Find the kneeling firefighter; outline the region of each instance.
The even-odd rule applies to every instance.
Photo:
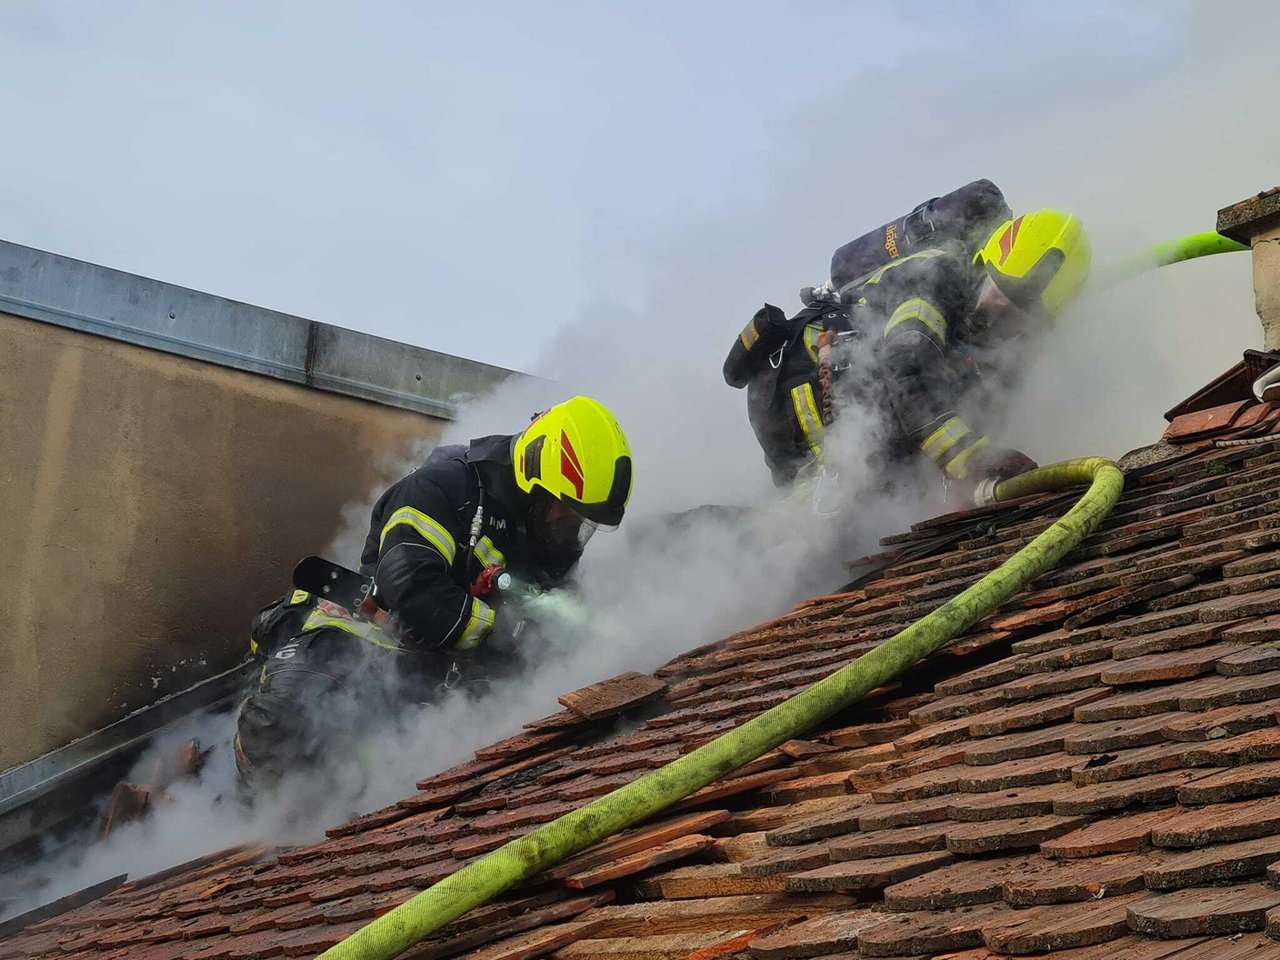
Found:
[[[391,486],[374,504],[360,572],[373,580],[372,608],[358,618],[306,594],[293,595],[262,612],[256,632],[277,637],[259,691],[241,707],[237,757],[244,774],[270,753],[257,746],[268,726],[261,713],[301,712],[285,687],[331,687],[332,677],[359,660],[398,658],[401,674],[454,679],[481,659],[490,670],[520,655],[514,641],[524,620],[510,598],[519,592],[498,589],[512,579],[535,590],[563,585],[596,529],[613,529],[621,522],[632,487],[632,459],[627,440],[613,415],[601,403],[581,395],[548,408],[518,434],[490,436],[434,449],[424,464]],[[381,684],[376,698],[401,699],[412,683]],[[315,648],[324,668],[305,667],[307,680],[300,679],[298,658]],[[328,652],[343,645],[363,644],[360,659]],[[313,729],[322,725],[314,708],[304,711]],[[273,664],[282,650],[295,669]],[[265,689],[280,672],[296,675]]]
[[[1027,363],[1029,349],[1082,287],[1090,267],[1090,244],[1077,217],[1051,208],[1013,217],[997,186],[982,179],[920,205],[910,213],[840,247],[833,256],[829,283],[800,292],[806,308],[791,318],[767,303],[739,335],[724,364],[725,380],[736,388],[747,387],[749,418],[777,486],[828,472],[826,434],[838,411],[851,405],[873,411],[886,428],[876,451],[867,451],[881,468],[924,455],[950,480],[975,489],[981,482],[1032,470],[1036,462],[1020,452],[997,446],[957,414],[960,407],[997,407]]]

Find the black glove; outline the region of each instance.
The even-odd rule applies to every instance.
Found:
[[[1021,452],[1010,448],[1003,448],[986,445],[972,454],[966,467],[967,478],[974,481],[986,479],[995,479],[1002,480],[1025,473],[1038,467],[1037,462]]]

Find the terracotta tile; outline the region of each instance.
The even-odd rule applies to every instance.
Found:
[[[1205,605],[1201,613],[1201,619],[1207,622],[1215,622],[1270,615],[1280,609],[1280,588],[1242,595],[1232,595]]]
[[[983,930],[984,944],[996,951],[1019,954],[1045,952],[1109,942],[1128,933],[1127,911],[1130,904],[1143,894],[1109,897],[1083,904],[1069,904],[1035,907],[1013,912],[1005,920],[997,920]]]
[[[1161,612],[1177,606],[1189,606],[1226,597],[1230,592],[1229,585],[1224,582],[1213,581],[1199,584],[1175,594],[1171,594],[1150,600],[1145,606],[1149,612]]]
[[[1258,643],[1269,640],[1280,640],[1280,614],[1272,614],[1266,617],[1256,617],[1225,627],[1222,631],[1222,639],[1231,643]]]
[[[587,719],[597,719],[619,713],[660,696],[667,688],[667,684],[649,675],[633,671],[590,685],[557,698],[563,706]]]
[[[1137,806],[1147,806],[1171,803],[1180,797],[1179,791],[1207,776],[1204,771],[1178,770],[1169,772],[1076,788],[1075,794],[1054,803],[1054,813],[1063,816],[1092,815],[1117,811]]]
[[[1280,645],[1271,643],[1246,646],[1220,660],[1216,668],[1218,673],[1227,676],[1240,676],[1261,673],[1280,668]]]
[[[1102,672],[1103,683],[1115,685],[1127,685],[1184,680],[1215,672],[1217,661],[1238,651],[1238,646],[1231,644],[1212,644],[1185,650],[1153,654],[1115,662]]]
[[[1075,709],[1110,695],[1110,691],[1102,689],[1090,689],[1066,694],[1047,699],[998,709],[970,718],[969,732],[972,737],[991,736],[1039,726],[1071,718]]]
[[[636,888],[642,895],[670,900],[733,896],[783,892],[785,888],[785,876],[747,877],[741,874],[740,863],[712,863],[677,868],[640,878],[635,881]]]
[[[1155,826],[1151,834],[1151,842],[1157,846],[1171,848],[1199,848],[1214,844],[1236,842],[1280,833],[1280,798],[1269,797],[1230,803],[1215,804],[1208,807],[1176,810],[1171,817]]]
[[[1266,532],[1275,533],[1274,529],[1280,522],[1280,518],[1273,514],[1252,517],[1241,522],[1224,525],[1210,525],[1202,527],[1193,532],[1184,532],[1184,543],[1193,544],[1210,542],[1221,543],[1226,538],[1240,538],[1247,546],[1249,535]]]
[[[859,818],[864,812],[868,798],[861,796],[849,796],[840,808],[769,830],[766,836],[767,842],[774,846],[798,845],[857,831]]]
[[[795,873],[825,865],[831,861],[829,853],[830,841],[822,840],[805,844],[771,848],[760,855],[744,861],[740,863],[742,875],[747,877]]]
[[[830,752],[816,756],[800,764],[799,769],[802,776],[813,776],[844,771],[851,772],[882,762],[890,762],[902,758],[893,744],[877,744],[869,746],[843,750],[832,749]],[[914,755],[921,758],[922,762],[930,756],[929,750]]]
[[[1141,635],[1134,638],[1117,642],[1112,651],[1113,659],[1119,661],[1146,655],[1186,649],[1211,643],[1220,633],[1225,633],[1228,628],[1222,624],[1197,623]]]
[[[958,790],[965,793],[981,793],[1070,781],[1072,769],[1081,762],[1081,757],[1059,753],[1040,757],[1008,761],[987,766],[968,767],[957,784]]]
[[[911,954],[933,955],[982,945],[982,929],[1010,912],[1004,904],[961,907],[939,912],[929,911],[883,916],[881,922],[861,929],[857,937],[858,957],[893,957]]]
[[[1162,742],[1161,729],[1167,721],[1163,715],[1150,716],[1113,720],[1079,725],[1080,729],[1064,738],[1064,748],[1067,753],[1078,755],[1092,755],[1146,746]]]
[[[988,710],[1004,703],[1005,697],[999,688],[995,688],[941,697],[933,702],[910,712],[909,718],[913,723],[922,726],[931,723],[970,715]]]
[[[1091,597],[1093,602],[1083,609],[1064,620],[1064,627],[1072,629],[1107,620],[1121,612],[1191,588],[1196,584],[1196,577],[1190,573],[1138,585],[1127,585]]]
[[[914,800],[940,796],[954,792],[958,789],[958,782],[965,772],[964,767],[949,767],[914,775],[875,789],[871,793],[873,799],[879,804],[899,800]]]
[[[934,723],[925,728],[904,734],[893,741],[895,747],[903,753],[935,746],[957,743],[969,738],[969,717],[960,717],[951,720]]]
[[[1045,698],[1060,694],[1101,686],[1101,674],[1109,665],[1109,661],[1099,661],[1072,668],[1048,671],[1034,675],[1021,677],[997,687],[992,691],[1002,694],[1010,701],[1016,702],[1025,700]]]
[[[728,835],[741,833],[773,830],[837,811],[844,800],[869,801],[869,797],[863,798],[846,796],[842,797],[819,798],[791,803],[754,806],[748,806],[730,811],[730,819],[722,826],[715,829],[714,833]]]
[[[600,924],[589,922],[570,922],[551,925],[513,936],[470,953],[471,960],[530,960],[547,955],[558,949],[593,935]]]
[[[1011,645],[1015,655],[1028,656],[1040,654],[1071,645],[1082,645],[1101,639],[1101,629],[1095,626],[1075,631],[1061,629],[1050,631],[1016,641]]]
[[[1070,771],[1073,785],[1080,786],[1121,780],[1179,769],[1191,765],[1187,759],[1192,746],[1185,743],[1159,743],[1151,746],[1119,751],[1114,754],[1104,754],[1092,758]]]
[[[1178,802],[1187,806],[1197,806],[1253,797],[1280,794],[1280,761],[1267,761],[1205,774],[1196,781],[1179,788],[1177,796]]]
[[[1268,727],[1196,746],[1187,753],[1188,764],[1196,766],[1228,766],[1258,761],[1280,759],[1280,728]]]
[[[1023,658],[1019,654],[1002,659],[987,666],[967,671],[955,677],[940,681],[935,686],[935,691],[941,695],[947,696],[965,693],[998,685],[1021,676],[1018,667]]]
[[[1204,608],[1209,604],[1222,602],[1214,600],[1202,603],[1176,607],[1166,610],[1144,614],[1124,619],[1101,626],[1102,637],[1118,640],[1128,639],[1156,632],[1184,626],[1201,621]]]
[[[732,927],[763,927],[783,921],[792,923],[826,913],[846,910],[850,905],[848,899],[838,894],[801,898],[779,893],[750,895],[618,904],[596,908],[581,915],[581,921],[596,924],[596,938],[613,938],[638,936],[657,931],[676,932],[722,930]]]
[[[1280,698],[1280,670],[1255,675],[1232,677],[1215,677],[1206,679],[1203,687],[1179,696],[1179,709],[1186,711],[1202,711],[1227,706],[1257,702],[1270,699]]]
[[[1166,739],[1179,741],[1196,742],[1211,741],[1274,725],[1276,721],[1275,707],[1269,700],[1261,703],[1224,707],[1192,714],[1177,714],[1169,717],[1161,732]]]
[[[862,833],[830,841],[828,848],[829,859],[833,862],[874,858],[940,850],[945,847],[945,835],[952,826],[943,822]]]
[[[951,863],[952,855],[944,851],[836,863],[786,877],[786,889],[791,892],[874,891]]]
[[[1088,724],[1177,712],[1183,695],[1196,695],[1214,690],[1222,679],[1214,675],[1193,680],[1130,691],[1120,691],[1098,703],[1086,705],[1078,709],[1075,714],[1075,721]]]
[[[481,761],[493,759],[508,759],[535,751],[542,751],[549,747],[560,745],[566,734],[556,731],[541,733],[521,733],[476,751],[476,758]]]
[[[1238,550],[1207,552],[1200,550],[1184,551],[1165,551],[1163,556],[1157,554],[1151,563],[1140,570],[1127,574],[1124,580],[1126,584],[1137,585],[1163,581],[1187,575],[1197,576],[1242,559],[1248,555],[1246,551]]]
[[[976,860],[962,860],[890,886],[884,890],[884,902],[887,909],[904,911],[925,910],[943,910],[1000,900],[1004,884],[1027,867],[1037,864],[1042,859],[1037,856],[1020,855],[1012,857]]]
[[[864,808],[858,819],[859,829],[867,831],[929,823],[947,819],[947,811],[951,801],[948,795],[939,796],[901,802],[876,803]]]
[[[572,898],[542,907],[442,940],[431,941],[405,952],[402,960],[437,960],[467,953],[475,948],[524,931],[574,919],[588,911],[611,902],[613,898],[611,890],[596,894]]]
[[[729,821],[731,817],[726,810],[715,810],[703,812],[666,817],[654,823],[632,828],[588,848],[545,872],[545,876],[558,879],[609,861],[616,857],[627,855],[685,836],[705,833]]]
[[[1280,836],[1273,834],[1237,842],[1218,844],[1199,849],[1180,852],[1170,851],[1162,853],[1160,862],[1149,868],[1144,874],[1146,886],[1153,890],[1173,890],[1191,886],[1201,886],[1262,876],[1270,864],[1280,861]]]
[[[1054,801],[1070,793],[1074,788],[1064,782],[1049,785],[1025,787],[974,794],[954,795],[947,809],[948,816],[953,820],[964,823],[1006,820],[1051,814]]]
[[[952,853],[965,856],[976,856],[999,852],[1009,852],[1037,849],[1042,842],[1076,830],[1087,823],[1087,818],[1058,816],[1051,814],[1013,819],[956,824],[946,829],[946,849]]]
[[[753,940],[748,949],[750,956],[762,960],[785,960],[831,954],[855,948],[859,931],[882,920],[883,916],[864,908],[830,913]]]
[[[1275,550],[1256,554],[1246,554],[1242,557],[1224,564],[1222,568],[1224,577],[1231,578],[1249,576],[1275,570],[1280,569],[1280,551]],[[1268,485],[1274,482],[1268,479]]]
[[[844,749],[861,747],[892,742],[899,737],[913,730],[915,726],[908,720],[892,720],[880,723],[859,724],[855,726],[838,728],[819,735],[822,742]]]
[[[781,768],[743,776],[738,776],[710,784],[669,808],[669,812],[682,812],[714,804],[726,798],[769,788],[775,799],[783,796],[778,792],[786,781],[794,780],[797,772],[794,768]],[[797,796],[792,799],[809,799]]]
[[[611,862],[587,869],[564,878],[562,882],[571,887],[581,889],[593,886],[678,860],[693,856],[711,847],[714,842],[712,838],[699,835],[689,835],[667,842],[633,854],[621,856]]]
[[[970,765],[979,766],[1061,752],[1066,736],[1080,729],[1079,725],[1069,722],[1054,725],[1036,730],[970,741],[965,747],[964,762]]]
[[[1152,858],[1136,854],[1123,854],[1084,859],[1066,860],[1041,859],[1030,863],[1003,884],[1002,897],[1009,904],[1019,908],[1052,904],[1089,901],[1133,893],[1144,889],[1144,872],[1153,862]]]
[[[1136,932],[1150,936],[1165,937],[1184,937],[1200,935],[1224,935],[1263,929],[1267,911],[1280,905],[1280,892],[1260,882],[1226,887],[1182,890],[1175,893],[1148,895],[1130,905],[1128,918],[1129,926]]]

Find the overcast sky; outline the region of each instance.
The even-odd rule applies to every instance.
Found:
[[[1065,164],[1054,170],[1056,196],[1026,196],[1026,204],[1086,196],[1091,143],[1063,125],[1036,128],[1040,116],[1086,118],[1118,97],[1204,66],[1203,34],[1217,30],[1222,65],[1233,51],[1226,41],[1245,24],[1274,39],[1275,5],[1236,6],[1202,5],[1195,20],[1180,3],[967,4],[819,2],[376,3],[10,2],[0,5],[0,111],[8,134],[0,160],[0,237],[261,305],[501,364],[528,369],[555,328],[602,298],[643,313],[652,308],[653,252],[679,247],[683,264],[725,294],[724,315],[705,320],[731,332],[744,306],[822,278],[833,246],[926,198],[974,176],[988,175],[1007,188],[1048,183],[1026,167],[1056,153],[1081,156],[1079,177]],[[722,251],[688,243],[689,235],[712,237],[747,232],[775,269],[734,276]],[[1178,213],[1190,228],[1210,225],[1213,209],[1271,181],[1223,176],[1216,190],[1197,192]],[[1139,195],[1164,183],[1130,177],[1126,187]],[[1223,157],[1241,145],[1203,142],[1205,152]]]

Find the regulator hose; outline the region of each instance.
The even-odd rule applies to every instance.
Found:
[[[1100,525],[1119,499],[1125,478],[1115,463],[1102,457],[1063,461],[1002,482],[995,490],[998,501],[1089,483],[1089,488],[1069,511],[991,573],[882,644],[798,694],[684,756],[481,857],[372,922],[320,955],[321,960],[389,960],[474,908],[524,880],[627,827],[644,820],[845,709],[872,690],[887,683],[983,618],[1060,560]]]

